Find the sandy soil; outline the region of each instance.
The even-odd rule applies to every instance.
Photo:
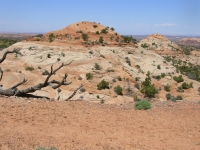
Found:
[[[116,149],[120,150],[125,149],[155,150],[180,149],[195,150],[200,149],[200,104],[189,102],[176,102],[178,103],[169,102],[163,103],[154,101],[152,109],[144,111],[138,111],[133,109],[133,103],[128,103],[121,105],[116,105],[98,104],[81,101],[57,102],[59,101],[32,100],[0,98],[0,150],[36,150],[39,146],[46,147],[55,147],[60,150],[71,150],[110,149]]]

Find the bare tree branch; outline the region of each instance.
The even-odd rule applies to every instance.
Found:
[[[0,59],[0,63],[2,63],[6,58],[7,54],[12,53],[17,53],[21,50],[19,49],[15,49],[11,51],[7,51],[2,55],[4,56]]]
[[[79,89],[83,87],[83,85],[80,85],[72,94],[72,95],[68,97],[65,101],[67,101],[71,99],[77,92]]]
[[[11,87],[11,89],[14,89],[23,84],[28,81],[25,79],[24,80],[17,84]]]
[[[1,81],[3,76],[3,72],[1,68],[0,69],[0,73],[1,73],[0,77],[0,81]]]

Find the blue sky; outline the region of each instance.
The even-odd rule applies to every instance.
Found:
[[[61,29],[70,24],[81,21],[88,21],[100,23],[106,26],[114,27],[117,32],[124,35],[137,35],[157,33],[168,35],[200,35],[200,0],[0,0],[0,31],[7,32],[33,32],[40,33]]]

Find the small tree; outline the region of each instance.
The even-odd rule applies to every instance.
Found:
[[[88,36],[87,34],[82,33],[82,39],[85,41],[87,41],[89,37]]]
[[[178,83],[185,81],[184,80],[182,77],[182,75],[177,76],[179,77],[175,76],[172,78]]]
[[[115,30],[112,26],[111,29],[113,32]]]
[[[99,39],[99,43],[103,43],[103,41],[104,41],[102,36],[100,36]]]
[[[94,77],[93,76],[91,73],[87,73],[86,75],[86,79],[89,80],[90,80]]]
[[[168,92],[170,92],[170,85],[168,84],[164,86],[164,89]]]
[[[101,66],[97,63],[95,63],[94,68],[97,70],[101,70]]]
[[[119,95],[123,95],[122,92],[122,87],[120,87],[119,85],[115,87],[114,88],[115,93],[117,93]]]
[[[98,90],[107,89],[109,89],[109,82],[107,82],[103,79],[97,86]]]

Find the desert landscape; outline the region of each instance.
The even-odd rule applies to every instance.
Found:
[[[93,149],[188,149],[194,150],[200,148],[200,121],[199,117],[200,109],[200,52],[197,44],[196,39],[182,39],[179,41],[171,41],[163,35],[156,33],[138,41],[132,36],[123,36],[116,32],[114,28],[98,24],[94,22],[84,21],[72,24],[60,30],[49,32],[45,34],[32,35],[10,44],[1,51],[1,65],[0,114],[0,149],[5,150],[17,150],[21,149],[28,150],[38,150]],[[2,59],[6,52],[11,52],[5,55],[8,57]]]

